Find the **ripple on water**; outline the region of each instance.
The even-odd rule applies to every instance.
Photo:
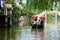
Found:
[[[60,31],[60,29],[57,28],[59,27],[54,26],[51,26],[47,29],[46,27],[45,32],[45,40],[59,40],[60,36],[58,35],[60,35],[59,31],[60,33],[59,29]]]

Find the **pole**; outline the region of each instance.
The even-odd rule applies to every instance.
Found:
[[[57,13],[55,13],[55,25],[57,28]]]
[[[46,10],[45,17],[45,21],[44,25],[46,28],[47,24],[47,12]]]
[[[5,13],[6,19],[5,17],[6,28],[7,26],[7,21],[8,23],[7,16],[7,8],[6,11],[6,15]]]

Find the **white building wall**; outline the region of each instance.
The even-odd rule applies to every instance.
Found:
[[[15,0],[16,3],[20,3],[20,0]]]

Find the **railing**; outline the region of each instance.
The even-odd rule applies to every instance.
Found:
[[[44,13],[45,17],[45,26],[48,26],[50,24],[47,23],[48,19],[46,18],[50,17],[46,15],[48,14],[48,15],[52,14],[50,15],[54,14],[54,17],[53,17],[55,20],[52,19],[50,18],[52,21],[54,21],[54,26],[58,27],[58,25],[60,22],[58,22],[59,18],[58,20],[58,15],[60,18],[60,12],[56,11],[47,11]],[[52,22],[50,25],[51,25],[53,22]]]

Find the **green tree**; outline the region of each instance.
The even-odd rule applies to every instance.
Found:
[[[60,1],[60,0],[27,0],[27,5],[29,6],[29,10],[34,12],[37,12],[47,10],[54,10],[52,9],[53,7],[53,2],[55,2],[55,3],[59,1]],[[36,11],[36,10],[37,10],[38,11]]]

